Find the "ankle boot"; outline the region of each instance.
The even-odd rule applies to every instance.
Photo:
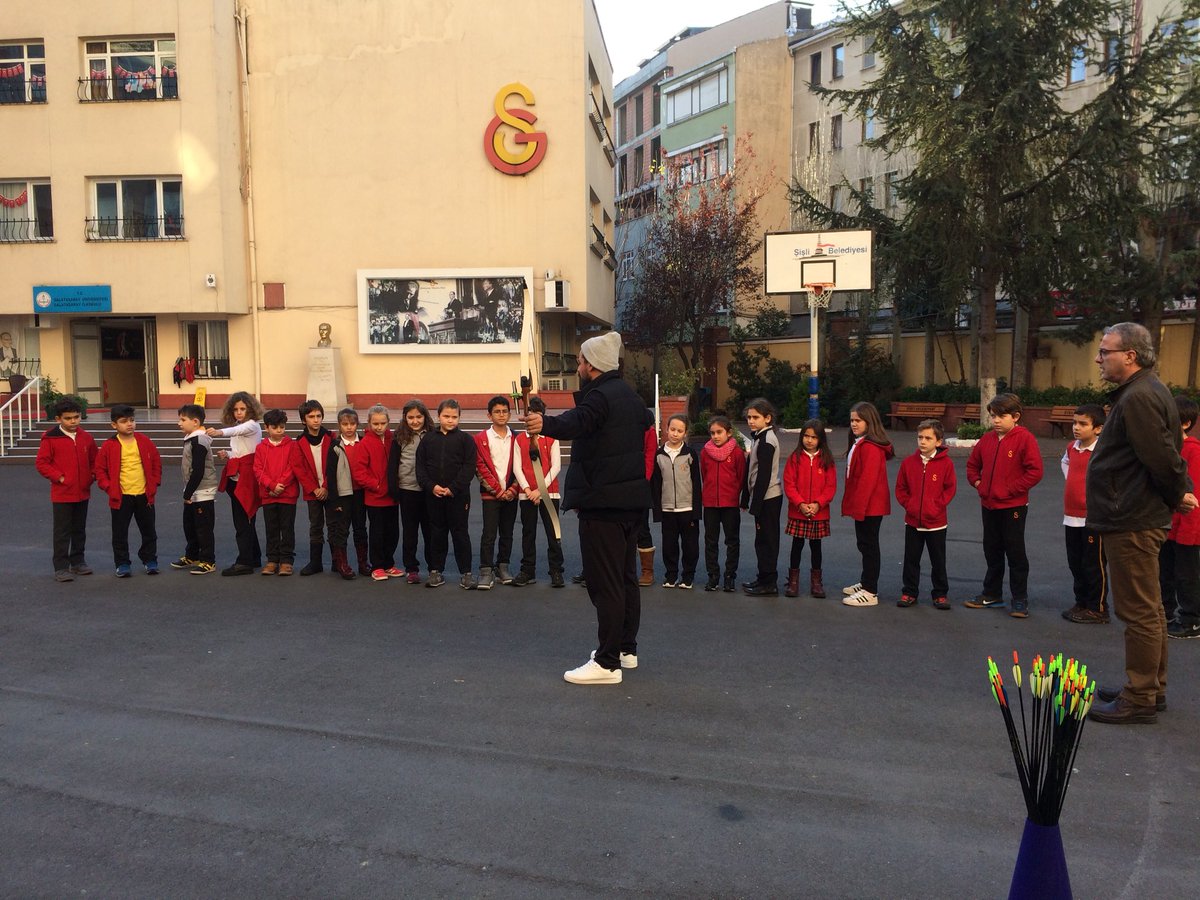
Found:
[[[639,548],[639,553],[641,564],[641,574],[638,582],[639,586],[651,586],[654,582],[654,565],[655,547],[645,549]]]
[[[368,546],[365,542],[361,544],[356,542],[355,545],[358,567],[358,573],[360,576],[369,577],[372,571],[369,561],[369,550]]]
[[[787,597],[797,597],[799,593],[799,570],[791,567],[788,571],[788,576],[784,594]]]
[[[331,567],[333,571],[344,579],[351,580],[355,578],[355,572],[350,566],[348,561],[346,548],[331,548]]]
[[[307,576],[323,572],[323,543],[312,543],[310,546],[310,558],[309,563],[300,570],[300,576]]]
[[[819,569],[812,569],[810,573],[810,593],[813,598],[822,599],[826,597],[826,593],[823,586],[822,571]]]

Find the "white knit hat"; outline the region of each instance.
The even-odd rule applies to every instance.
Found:
[[[615,371],[619,365],[619,361],[622,350],[622,340],[620,334],[614,330],[602,335],[584,341],[581,348],[582,355],[594,368],[602,372]]]

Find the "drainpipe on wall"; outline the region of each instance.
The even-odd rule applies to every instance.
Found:
[[[252,335],[254,366],[253,388],[255,396],[261,398],[262,382],[261,344],[258,295],[258,282],[256,248],[256,234],[252,185],[250,107],[250,95],[248,83],[249,61],[247,51],[247,16],[244,4],[239,2],[235,15],[239,53],[239,77],[241,101],[241,148],[240,155],[241,181],[240,190],[245,209],[248,244],[249,292],[251,305]]]

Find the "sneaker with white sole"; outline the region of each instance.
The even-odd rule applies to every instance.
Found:
[[[569,670],[564,673],[564,680],[576,684],[619,684],[622,680],[622,673],[620,669],[614,670],[609,670],[596,663],[592,658],[576,669]]]
[[[631,654],[622,652],[618,655],[621,669],[634,669],[638,667],[638,659],[636,654]],[[594,660],[596,651],[591,651],[590,659]]]
[[[842,591],[844,595],[849,596],[859,592],[862,588],[861,582],[843,588]]]
[[[878,596],[864,589],[860,589],[844,598],[842,602],[845,605],[855,607],[869,607],[878,605]]]

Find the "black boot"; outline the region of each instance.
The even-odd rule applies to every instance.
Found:
[[[300,575],[306,576],[324,572],[322,559],[324,543],[314,543],[310,545],[310,562],[300,570]]]

